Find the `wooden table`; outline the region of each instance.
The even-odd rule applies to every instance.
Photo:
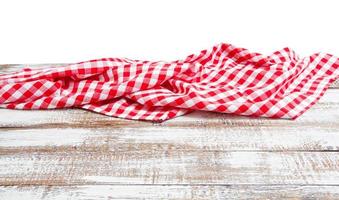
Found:
[[[278,120],[202,112],[197,112],[162,123],[152,123],[119,119],[77,109],[38,111],[27,111],[0,109],[0,199],[150,199],[285,199],[339,199],[339,83],[335,83],[317,104],[297,120]],[[0,71],[7,72],[23,67],[19,65],[2,65]]]

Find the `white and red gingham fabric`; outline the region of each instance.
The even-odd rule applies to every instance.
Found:
[[[316,103],[333,81],[339,77],[339,59],[329,54],[317,54],[301,59],[291,50],[286,48],[276,52],[269,56],[264,56],[258,53],[252,53],[245,49],[222,43],[212,48],[189,56],[185,59],[171,62],[158,62],[134,60],[123,58],[106,58],[71,64],[60,67],[49,66],[37,68],[24,68],[20,71],[0,75],[0,107],[14,109],[43,109],[66,108],[81,108],[111,116],[129,119],[160,121],[166,120],[196,110],[200,110],[234,114],[278,118],[295,119]]]

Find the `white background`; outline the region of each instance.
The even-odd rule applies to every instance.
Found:
[[[179,0],[159,1],[124,0],[118,1],[109,0],[77,1],[73,0],[39,1],[35,0],[21,1],[10,0],[0,2],[0,64],[19,63],[55,63],[75,62],[104,57],[128,57],[134,59],[161,60],[169,60],[183,58],[188,55],[222,42],[230,43],[266,54],[284,47],[289,46],[303,56],[320,51],[339,55],[339,6],[336,0],[307,1],[295,0],[247,0],[221,1],[213,0],[199,1]]]

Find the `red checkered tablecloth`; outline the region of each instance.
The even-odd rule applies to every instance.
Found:
[[[339,77],[339,59],[329,54],[318,53],[301,59],[290,48],[285,48],[270,55],[266,56],[227,44],[222,43],[208,50],[204,50],[197,54],[189,55],[186,59],[169,62],[159,61],[143,61],[124,58],[106,58],[71,64],[60,67],[47,66],[36,68],[24,68],[19,71],[0,75],[0,107],[12,109],[44,109],[67,108],[82,108],[110,116],[131,119],[162,121],[197,110],[265,117],[295,119],[312,106],[321,97],[332,82]]]

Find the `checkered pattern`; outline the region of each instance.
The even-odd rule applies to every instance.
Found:
[[[14,109],[32,109],[81,108],[111,116],[132,119],[161,121],[185,114],[195,110],[199,110],[255,116],[295,119],[317,102],[332,82],[339,77],[339,59],[329,54],[317,54],[301,59],[291,50],[286,48],[276,52],[269,56],[264,56],[258,53],[252,53],[245,49],[228,44],[220,44],[208,50],[204,50],[197,54],[190,55],[186,59],[169,62],[158,62],[134,60],[123,58],[108,58],[93,60],[57,67],[49,66],[37,68],[25,68],[17,72],[0,75],[0,107]]]

